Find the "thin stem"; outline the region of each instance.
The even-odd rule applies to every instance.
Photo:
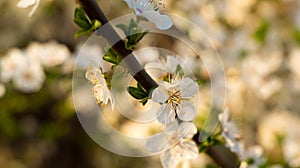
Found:
[[[137,66],[137,67],[141,66],[136,59],[136,58],[132,52],[132,50],[126,50],[124,42],[108,21],[108,20],[100,8],[95,0],[77,0],[78,2],[83,8],[91,20],[96,19],[100,21],[103,25],[107,23],[108,28],[108,32],[101,34],[110,44],[114,44],[112,48],[122,59],[125,63],[125,65],[131,65],[127,67],[131,73],[135,68],[131,66]],[[207,154],[211,156],[211,158],[223,168],[238,168],[237,163],[235,158],[228,159],[227,156],[233,156],[233,154],[228,151],[225,147],[209,147],[207,150]],[[148,91],[158,86],[157,84],[149,75],[143,68],[139,72],[132,74],[136,81],[137,81]],[[198,140],[199,135],[198,133],[194,136],[198,138],[192,138],[198,145],[202,143]],[[113,41],[118,38],[118,41],[115,45]],[[130,59],[126,58],[131,55]],[[130,61],[131,63],[125,62]]]

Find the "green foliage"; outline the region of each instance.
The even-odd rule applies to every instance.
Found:
[[[140,104],[141,102],[144,106],[148,101],[149,97],[149,92],[148,92],[144,89],[140,83],[137,83],[137,87],[128,87],[127,90],[131,96],[135,98],[136,99],[140,100]]]
[[[292,32],[292,36],[295,42],[299,45],[300,45],[300,30],[299,30],[295,28]]]
[[[216,134],[213,134],[210,136],[204,141],[199,145],[199,152],[206,152],[209,147],[223,144],[224,142],[221,135],[221,132],[220,132]]]
[[[175,76],[178,76],[182,78],[183,76],[184,78],[184,74],[185,75],[182,67],[178,64],[176,67],[175,74]]]
[[[268,22],[264,21],[262,21],[259,26],[258,26],[256,30],[253,34],[253,38],[257,41],[261,43],[264,43],[265,41],[265,39],[269,29],[269,25],[270,26]]]
[[[135,49],[134,48],[137,44],[149,31],[146,31],[142,32],[142,29],[138,27],[138,22],[132,19],[131,18],[129,25],[129,26],[123,24],[119,24],[115,26],[117,27],[123,31],[127,38],[125,40],[125,45],[126,49],[131,50]]]
[[[119,65],[119,64],[121,61],[121,59],[118,55],[111,47],[112,46],[108,46],[103,49],[106,51],[106,52],[104,56],[103,57],[104,60],[111,63],[115,65]]]
[[[75,38],[76,38],[82,35],[88,34],[94,31],[100,27],[102,25],[100,21],[96,20],[90,20],[87,16],[85,12],[82,8],[79,7],[75,9],[74,16],[74,20],[73,20],[76,25],[80,27],[80,31],[79,29],[75,34]]]

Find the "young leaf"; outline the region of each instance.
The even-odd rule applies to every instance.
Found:
[[[176,66],[175,75],[179,75],[177,76],[182,77],[184,76],[184,72],[181,66],[179,64]]]
[[[126,25],[122,24],[117,24],[116,27],[122,30],[127,37],[128,31],[128,27]]]
[[[148,96],[147,92],[145,95],[145,92],[141,91],[138,89],[134,87],[128,87],[127,89],[131,96],[132,96],[137,99],[142,99],[148,97]]]
[[[111,63],[115,65],[118,65],[121,61],[121,60],[112,48],[106,47],[105,50],[106,52],[104,56],[103,55],[103,60],[104,60]]]

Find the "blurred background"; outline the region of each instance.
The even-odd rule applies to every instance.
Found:
[[[18,0],[0,0],[0,123],[0,168],[10,168],[85,167],[89,168],[112,167],[118,168],[133,167],[160,167],[159,157],[133,158],[116,155],[98,146],[85,132],[78,121],[72,100],[72,74],[77,52],[89,36],[81,36],[75,40],[74,35],[78,28],[73,22],[73,13],[76,6],[75,1],[63,0],[42,0],[36,12],[32,17],[28,17],[29,9],[21,9],[17,7]],[[164,0],[165,6],[162,10],[185,18],[202,28],[219,53],[224,64],[227,81],[227,95],[226,104],[229,108],[240,129],[241,135],[247,146],[260,145],[264,150],[264,156],[273,164],[280,164],[296,168],[300,166],[300,65],[300,1],[296,0]],[[103,0],[97,0],[101,7],[110,20],[132,12],[122,0],[109,1]],[[202,79],[200,106],[198,113],[205,113],[209,109],[210,93],[209,76],[203,68],[197,75]],[[201,45],[207,44],[208,40],[199,34],[198,30],[178,22],[174,22],[175,27],[187,37]],[[182,49],[179,42],[169,41],[159,37],[158,46],[166,47],[179,55],[193,55],[194,53]],[[198,159],[192,162],[192,167],[217,167],[205,154],[201,154]],[[218,66],[212,56],[210,66]],[[209,53],[203,52],[203,56],[209,57]],[[135,127],[129,128],[134,131]]]

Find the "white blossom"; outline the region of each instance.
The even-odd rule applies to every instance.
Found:
[[[163,124],[167,125],[175,121],[175,116],[177,115],[180,120],[185,121],[191,121],[195,118],[196,114],[196,111],[193,104],[187,100],[198,93],[198,84],[191,79],[186,77],[186,78],[171,81],[171,83],[166,82],[162,82],[152,93],[152,97],[151,95],[153,101],[161,103],[162,105],[158,111],[157,114],[157,120]]]
[[[166,59],[166,61],[162,62],[150,62],[145,65],[145,67],[146,69],[151,68],[155,68],[160,70],[165,71],[171,74],[174,74],[176,70],[177,65],[178,65],[182,66],[182,62],[178,59],[172,56],[167,56]],[[164,74],[159,74],[162,75]]]
[[[45,75],[42,67],[37,63],[33,61],[29,60],[28,59],[27,63],[20,67],[19,71],[16,72],[13,79],[13,83],[15,87],[21,91],[26,93],[30,93],[39,91],[42,87],[45,80]]]
[[[173,23],[172,22],[169,16],[160,14],[160,13],[158,10],[160,3],[156,3],[152,0],[124,0],[131,9],[134,9],[135,13],[137,16],[141,16],[152,22],[156,25],[156,27],[163,30],[168,29],[172,26]]]
[[[240,166],[240,168],[258,168],[263,164],[265,163],[265,158],[263,156],[263,148],[260,146],[252,146],[247,149],[248,150],[243,150],[242,154],[242,158],[241,159],[243,160]]]
[[[10,50],[9,50],[7,54],[4,58],[1,59],[1,78],[2,82],[8,82],[12,80],[15,87],[19,90],[23,92],[28,93],[36,92],[40,90],[43,84],[45,79],[45,75],[43,70],[38,60],[33,59],[29,57],[27,53],[22,51],[19,49],[14,48]]]
[[[146,146],[150,152],[159,152],[164,150],[164,151],[161,156],[161,162],[164,168],[174,168],[176,167],[178,163],[191,159],[196,159],[199,153],[198,148],[194,141],[193,142],[192,138],[197,132],[197,128],[193,123],[189,122],[183,122],[179,123],[178,121],[172,124],[170,128],[167,129],[164,133],[165,134],[157,134],[147,140]]]
[[[91,82],[93,85],[92,91],[97,101],[97,104],[107,105],[108,103],[109,100],[113,108],[114,104],[114,100],[111,92],[107,86],[106,81],[102,72],[100,68],[95,66],[88,66],[85,76],[87,80]]]
[[[0,77],[2,82],[6,83],[10,81],[13,77],[16,72],[20,70],[18,69],[26,63],[26,58],[21,50],[16,48],[13,48],[9,50],[5,56],[0,59],[0,66],[1,70]]]
[[[30,44],[27,49],[26,51],[29,57],[37,57],[34,59],[39,59],[39,60],[43,66],[48,67],[52,67],[63,64],[65,60],[67,60],[70,56],[71,55],[70,52],[66,46],[62,44],[60,44],[55,41],[50,41],[50,42],[43,44],[35,42]]]
[[[31,6],[32,6],[32,8],[28,16],[31,17],[35,12],[39,5],[40,1],[41,0],[20,0],[17,5],[17,7],[22,8],[27,8]]]
[[[300,143],[299,138],[300,140],[300,135],[299,130],[293,129],[292,130],[294,131],[289,134],[289,136],[288,134],[284,140],[283,145],[283,150],[284,156],[286,160],[291,167],[300,167]],[[293,128],[294,127],[289,127],[292,128]]]
[[[227,148],[228,148],[233,152],[237,154],[239,156],[241,156],[241,151],[237,139],[239,136],[238,130],[236,125],[233,121],[229,121],[229,110],[226,108],[223,113],[219,114],[219,116],[218,117],[221,124],[222,130],[222,136],[224,137],[226,144],[225,144]]]

